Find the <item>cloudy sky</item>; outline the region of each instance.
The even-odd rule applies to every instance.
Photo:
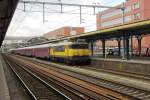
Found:
[[[28,4],[26,5],[26,9],[25,13],[23,10],[24,8],[23,4],[19,3],[13,18],[9,28],[6,35],[9,36],[38,36],[58,28],[65,26],[71,26],[75,27],[76,26],[80,26],[85,27],[85,31],[91,31],[96,30],[96,17],[97,16],[93,15],[93,9],[89,8],[82,8],[82,22],[80,25],[80,21],[79,8],[77,7],[66,7],[68,6],[63,7],[63,11],[66,12],[62,14],[57,12],[60,12],[60,8],[59,6],[45,5],[45,20],[43,24],[43,22],[42,5],[38,4]],[[38,1],[57,2],[67,3],[78,4],[87,4],[92,5],[92,4],[108,6],[114,6],[121,3],[125,1],[126,0],[29,0],[32,1]],[[96,13],[97,12],[105,9],[96,9]],[[75,14],[76,13],[78,14]]]

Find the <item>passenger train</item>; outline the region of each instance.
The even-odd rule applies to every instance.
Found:
[[[91,60],[90,59],[90,50],[88,48],[88,44],[85,42],[60,42],[62,43],[58,43],[50,44],[52,43],[40,45],[27,47],[15,49],[11,51],[15,54],[19,54],[20,55],[32,57],[45,59],[56,62],[62,62],[68,64],[76,64],[80,63],[85,64],[90,64]]]

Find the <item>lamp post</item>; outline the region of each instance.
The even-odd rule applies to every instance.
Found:
[[[72,26],[70,26],[70,36],[74,35],[72,33]]]
[[[123,2],[121,10],[122,12],[122,24],[126,23],[125,22],[125,7]]]
[[[123,34],[122,39],[122,51],[121,49],[122,53],[121,51],[122,57],[122,59],[125,59],[125,36]],[[121,10],[122,12],[122,25],[126,24],[125,23],[125,9],[124,2],[123,2]]]

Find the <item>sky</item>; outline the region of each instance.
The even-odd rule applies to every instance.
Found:
[[[79,27],[85,27],[85,31],[92,31],[96,30],[96,15],[93,15],[93,9],[89,8],[82,8],[82,23],[80,23],[79,7],[63,7],[63,11],[66,13],[57,13],[60,12],[60,8],[59,6],[45,5],[45,19],[43,24],[43,22],[42,5],[38,4],[27,4],[26,6],[26,10],[25,12],[23,11],[24,7],[22,3],[19,3],[16,10],[10,25],[8,30],[6,36],[40,36],[48,32],[64,26],[69,26],[74,27],[78,26]],[[122,3],[126,0],[27,0],[30,1],[37,1],[56,2],[68,3],[77,4],[97,5],[110,6],[114,6],[118,4]],[[100,8],[95,10],[98,12],[105,9]],[[77,13],[78,14],[73,14],[73,13]]]

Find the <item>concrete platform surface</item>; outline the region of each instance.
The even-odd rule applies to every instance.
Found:
[[[10,100],[9,92],[6,80],[3,67],[3,62],[4,64],[1,54],[0,57],[0,100]]]
[[[106,58],[102,58],[94,57],[96,58],[92,58],[92,60],[99,60],[112,61],[124,62],[131,63],[144,64],[150,64],[150,61],[148,60],[132,60],[134,59],[129,60],[116,58],[108,58],[104,59]]]
[[[150,60],[128,60],[116,59],[112,59],[96,58],[92,58],[92,66],[95,68],[101,69],[102,67],[102,69],[111,70],[126,72],[135,73],[137,74],[150,75]]]

